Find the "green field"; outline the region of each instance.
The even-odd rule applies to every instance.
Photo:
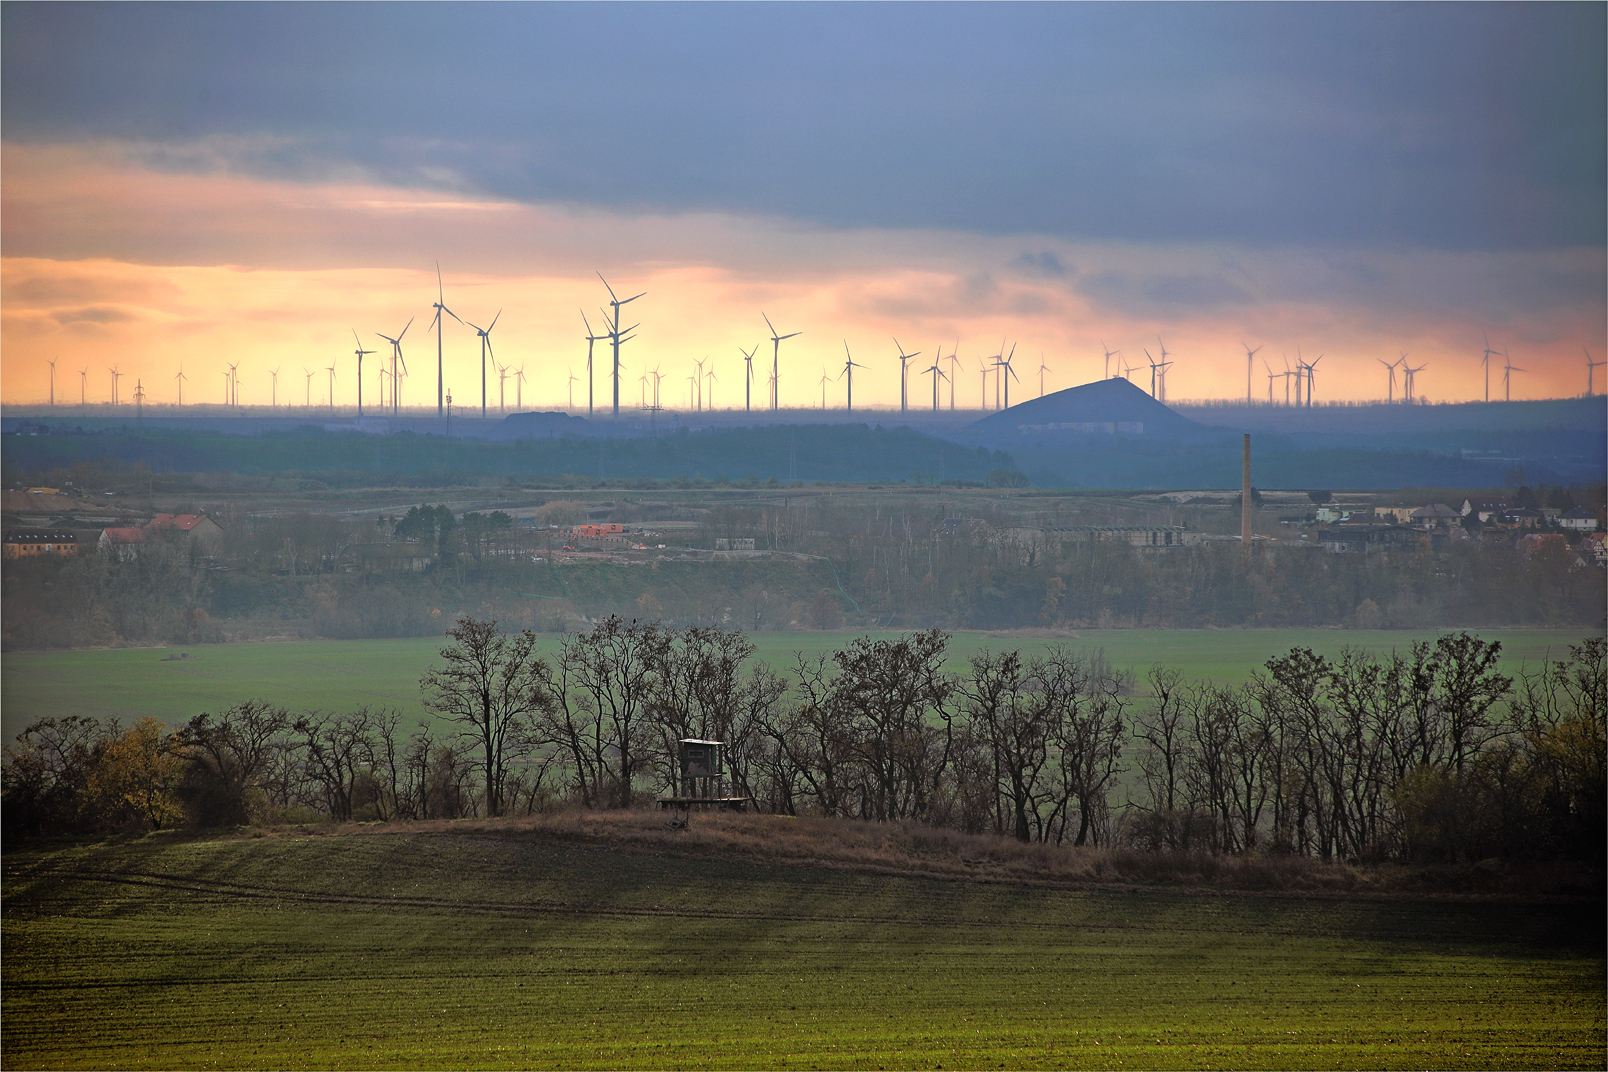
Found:
[[[1138,888],[1052,888],[889,875],[579,843],[508,824],[208,840],[166,835],[120,844],[9,848],[4,858],[3,1060],[7,1068],[561,1067],[1088,1068],[1601,1068],[1605,1057],[1602,904],[1310,897]]]
[[[67,715],[114,716],[128,721],[151,715],[174,726],[201,712],[221,710],[249,698],[260,698],[292,709],[349,710],[360,704],[393,706],[423,717],[417,681],[445,640],[414,638],[392,640],[320,641],[10,654],[0,657],[0,729],[7,741],[34,719]],[[1269,658],[1299,644],[1332,657],[1348,644],[1383,651],[1408,648],[1413,639],[1434,637],[1434,632],[1322,630],[1083,630],[1056,637],[966,632],[954,634],[949,669],[964,671],[967,657],[984,648],[1038,650],[1058,642],[1078,650],[1103,649],[1114,665],[1135,670],[1140,676],[1157,661],[1178,669],[1188,677],[1238,683]],[[1562,655],[1567,645],[1581,640],[1578,630],[1481,630],[1481,636],[1504,643],[1504,670]],[[784,670],[795,651],[822,652],[848,644],[857,633],[763,632],[751,635],[762,658]],[[542,649],[550,653],[560,643],[557,635],[542,636]],[[168,660],[182,650],[189,659]]]
[[[88,715],[132,720],[150,715],[174,726],[206,710],[222,710],[246,699],[262,699],[294,709],[349,710],[360,704],[394,707],[423,716],[417,682],[445,641],[414,637],[410,640],[327,640],[253,644],[201,644],[187,648],[119,648],[106,651],[57,651],[0,655],[0,728],[8,742],[35,718]],[[1383,651],[1408,648],[1415,638],[1433,638],[1434,633],[1368,632],[1314,628],[1307,630],[1082,630],[1062,636],[1028,636],[999,633],[956,633],[950,647],[950,670],[964,670],[968,657],[984,648],[1018,648],[1033,652],[1059,642],[1083,651],[1102,649],[1114,664],[1139,673],[1159,661],[1193,678],[1241,682],[1264,661],[1299,644],[1333,657],[1347,644]],[[1572,630],[1480,630],[1487,640],[1502,640],[1504,670],[1513,673],[1521,663],[1559,656],[1582,635]],[[848,644],[857,633],[796,632],[751,634],[762,657],[781,670],[792,663],[794,650],[814,654]],[[541,648],[549,653],[558,646],[558,635],[543,635]],[[182,650],[191,655],[181,661],[166,661]]]

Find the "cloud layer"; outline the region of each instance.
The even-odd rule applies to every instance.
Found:
[[[869,367],[857,375],[856,403],[897,402],[893,338],[930,355],[957,345],[971,367],[956,390],[982,396],[975,361],[1015,342],[1028,390],[1065,388],[1103,373],[1106,343],[1140,365],[1166,341],[1171,397],[1232,397],[1246,390],[1242,342],[1261,349],[1250,387],[1260,398],[1283,353],[1325,353],[1319,396],[1375,398],[1387,390],[1379,360],[1410,352],[1430,398],[1478,397],[1484,332],[1521,367],[1515,397],[1579,393],[1586,345],[1601,353],[1605,330],[1605,9],[1600,5],[3,5],[0,312],[5,402],[43,399],[52,356],[76,369],[118,366],[170,383],[180,367],[220,380],[226,354],[252,371],[245,399],[267,400],[266,370],[350,361],[350,331],[391,331],[428,310],[439,259],[452,305],[470,320],[504,310],[496,352],[527,372],[526,402],[561,403],[585,351],[580,316],[603,296],[594,272],[648,293],[630,381],[654,365],[679,384],[695,359],[715,358],[723,401],[741,393],[734,362],[763,335],[762,309],[804,335],[784,346],[783,403],[820,403],[820,378],[842,367],[844,340]],[[468,330],[446,341],[447,386],[479,394],[479,344]],[[350,374],[337,364],[337,400],[356,395]]]

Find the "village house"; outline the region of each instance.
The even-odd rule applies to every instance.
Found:
[[[180,533],[194,540],[210,541],[222,536],[224,530],[206,514],[158,514],[144,527],[150,532],[154,533],[170,531]]]
[[[38,555],[73,555],[77,553],[77,535],[69,532],[39,530],[35,531],[19,531],[6,534],[3,546],[3,554],[7,559]]]
[[[1564,529],[1579,532],[1594,532],[1598,530],[1599,524],[1596,512],[1577,507],[1559,514],[1558,525]]]
[[[103,529],[97,541],[97,549],[100,553],[126,561],[138,555],[149,538],[149,534],[145,528],[133,527],[114,527]]]
[[[1462,515],[1457,511],[1444,504],[1437,503],[1427,505],[1411,512],[1408,519],[1410,524],[1424,528],[1447,527],[1458,521]]]
[[[1485,497],[1472,497],[1464,499],[1459,515],[1465,518],[1474,514],[1481,523],[1488,522],[1492,516],[1499,516],[1508,510],[1510,504],[1504,499]]]
[[[1377,553],[1390,549],[1411,546],[1422,538],[1412,529],[1399,526],[1361,525],[1335,525],[1323,531],[1319,538],[1321,548],[1331,553],[1355,553],[1366,554]]]

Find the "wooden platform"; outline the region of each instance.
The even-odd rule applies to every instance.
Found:
[[[746,811],[752,802],[752,797],[694,797],[690,798],[659,798],[658,803],[661,809],[691,810],[697,808],[701,810]]]

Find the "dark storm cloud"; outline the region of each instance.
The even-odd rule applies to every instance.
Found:
[[[358,172],[400,185],[456,188],[523,200],[563,200],[631,211],[717,210],[772,213],[829,226],[923,227],[1096,239],[1500,249],[1604,242],[1604,5],[394,5],[6,4],[3,16],[3,124],[10,141],[116,139],[146,142],[147,158],[175,171],[223,167],[264,176],[318,179]]]

